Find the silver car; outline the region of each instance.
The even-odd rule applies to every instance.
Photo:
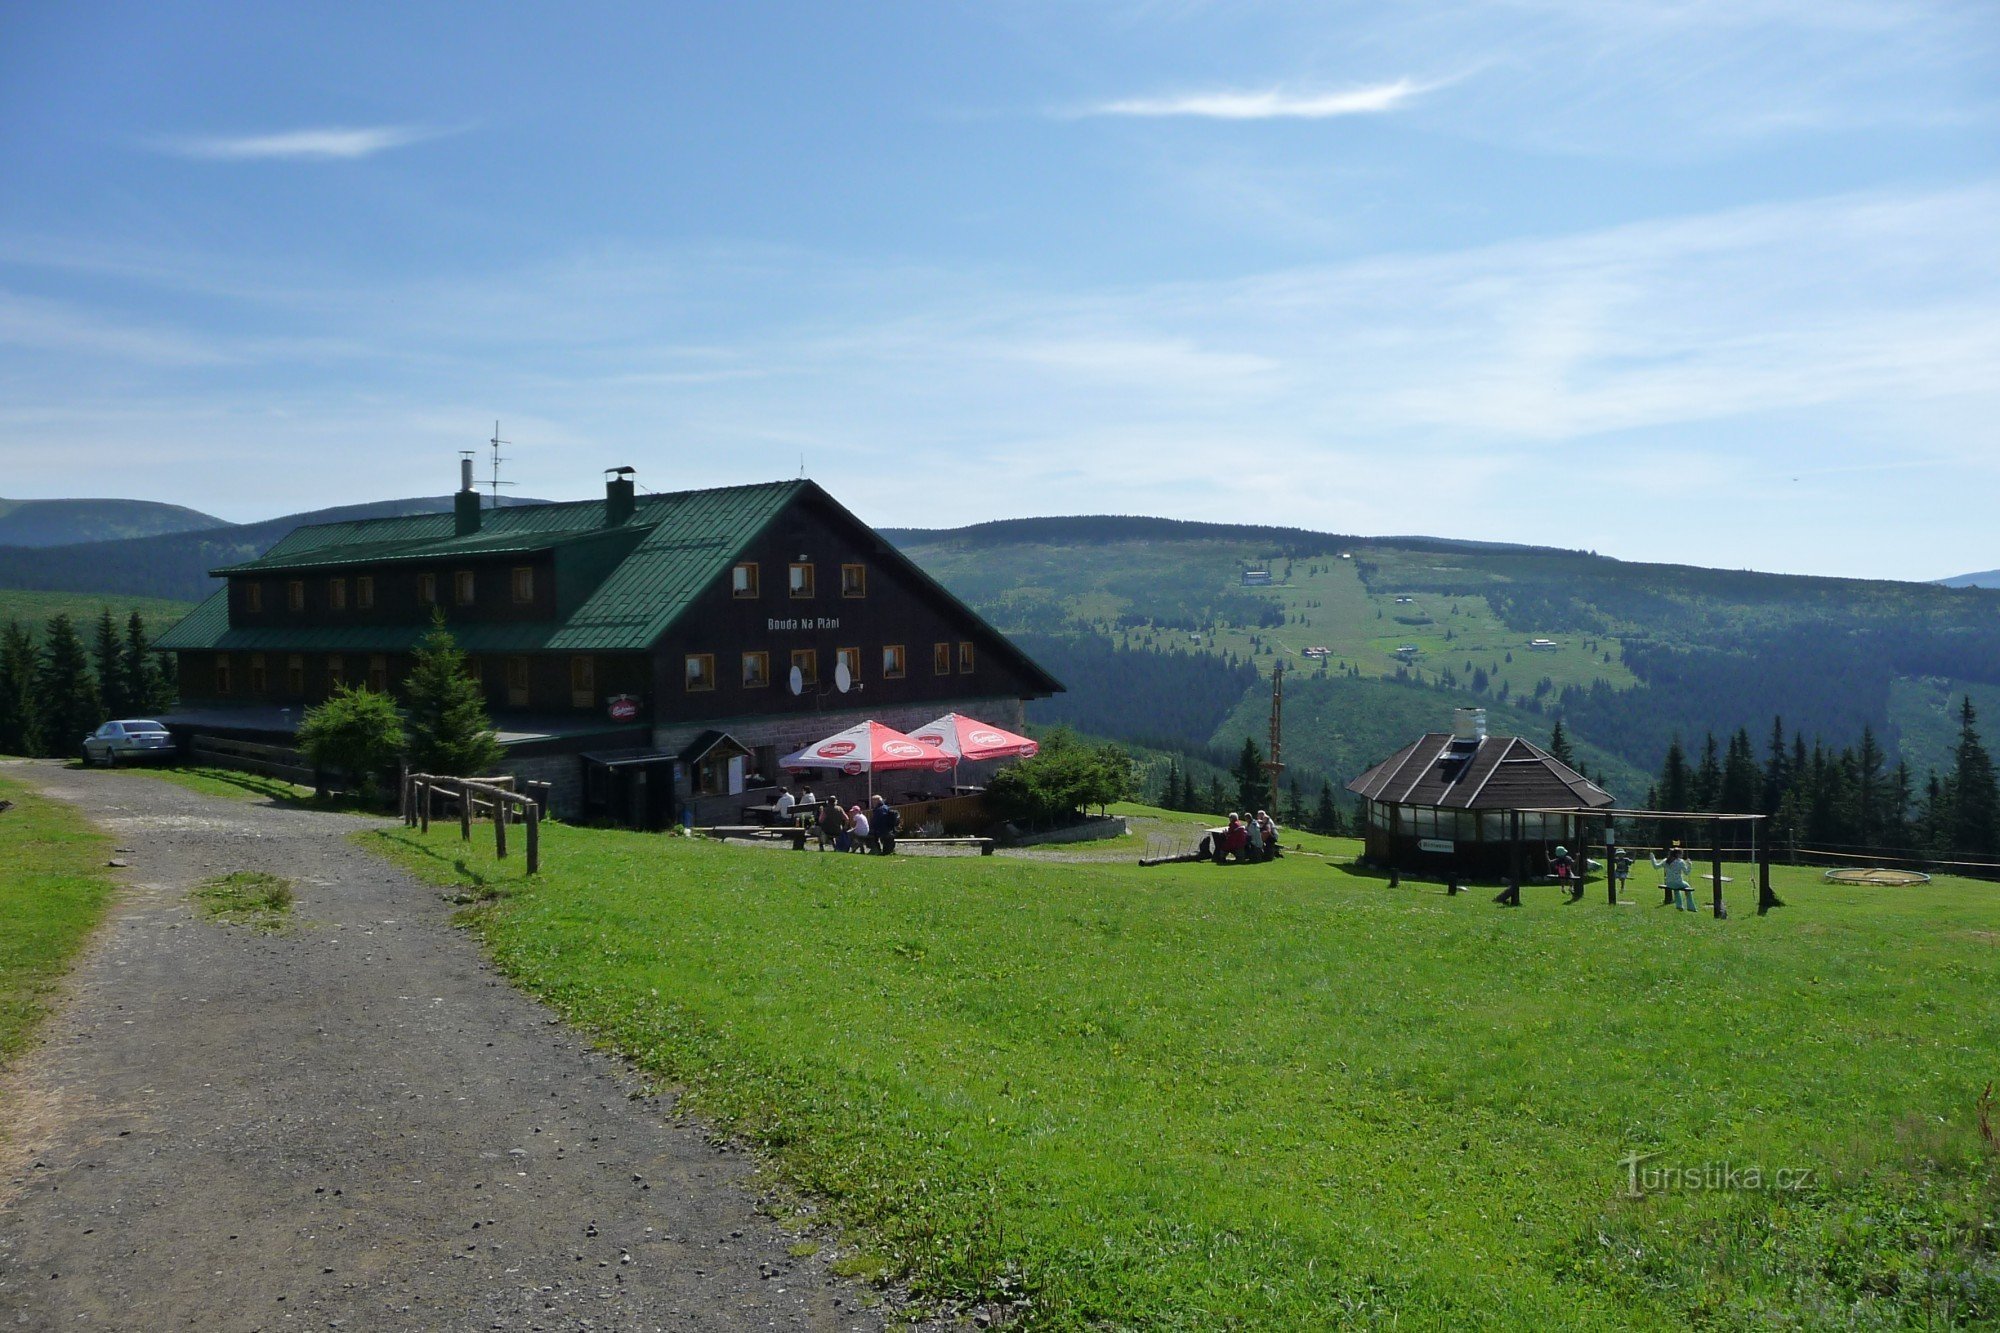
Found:
[[[84,763],[114,765],[123,760],[170,758],[177,747],[170,732],[159,721],[144,719],[109,720],[82,741]]]

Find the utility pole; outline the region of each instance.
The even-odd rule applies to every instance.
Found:
[[[1284,659],[1279,659],[1274,665],[1272,675],[1272,698],[1269,733],[1268,757],[1263,766],[1267,769],[1272,804],[1275,809],[1279,787],[1279,773],[1284,767],[1281,756],[1282,678],[1284,667]]]

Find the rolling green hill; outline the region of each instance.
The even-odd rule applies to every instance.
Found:
[[[1212,751],[1265,735],[1271,666],[1288,666],[1286,756],[1345,780],[1424,730],[1443,729],[1455,705],[1487,706],[1494,728],[1542,740],[1560,716],[1585,766],[1636,802],[1675,734],[1691,744],[1745,727],[1760,747],[1773,719],[1838,746],[1855,742],[1865,725],[1921,774],[1944,761],[1950,743],[1940,699],[1965,692],[2000,703],[2000,591],[1921,584],[1809,578],[1614,561],[1583,552],[1418,538],[1367,538],[1117,517],[991,523],[960,531],[892,531],[907,553],[1000,627],[1016,634],[1072,691],[1034,706],[1030,717],[1104,735]],[[1189,663],[1216,658],[1227,671],[1202,677]],[[1244,586],[1246,570],[1268,571],[1270,586]]]
[[[192,602],[156,598],[39,592],[0,589],[0,624],[17,620],[39,639],[47,622],[59,614],[68,614],[87,638],[102,610],[109,607],[122,632],[129,613],[136,609],[144,618],[149,636],[156,637],[192,609]]]
[[[224,520],[181,506],[142,500],[110,499],[68,499],[18,500],[0,499],[0,545],[41,547],[139,537],[229,526]]]

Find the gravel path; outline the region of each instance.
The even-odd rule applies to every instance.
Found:
[[[755,1209],[753,1167],[636,1090],[622,1066],[591,1052],[547,1010],[499,980],[432,890],[345,841],[370,820],[210,798],[149,777],[31,764],[7,769],[82,809],[111,833],[133,867],[103,929],[81,958],[46,1038],[0,1086],[0,1328],[622,1330],[881,1329],[872,1291],[828,1275],[824,1256],[792,1257],[793,1238]],[[190,912],[186,892],[201,878],[233,870],[270,870],[294,883],[293,925],[274,935],[212,924]]]

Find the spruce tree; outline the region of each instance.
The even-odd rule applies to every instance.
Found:
[[[1240,809],[1246,814],[1261,809],[1268,810],[1271,803],[1268,771],[1263,766],[1262,752],[1253,738],[1246,737],[1234,774],[1237,781],[1237,798]]]
[[[1161,808],[1171,810],[1178,808],[1180,776],[1177,761],[1170,757],[1169,765],[1159,801]]]
[[[2000,789],[1996,789],[1995,768],[1976,731],[1976,713],[1969,695],[1964,696],[1961,711],[1961,732],[1949,785],[1948,836],[1951,850],[1955,855],[1988,856],[1993,854],[2000,831]]]
[[[36,657],[32,636],[17,620],[9,620],[0,634],[0,755],[26,756],[39,753],[39,731],[35,689]]]
[[[1774,816],[1790,784],[1790,770],[1786,747],[1782,717],[1774,716],[1772,730],[1768,743],[1766,764],[1764,769],[1761,812]]]
[[[1852,774],[1854,815],[1851,840],[1872,847],[1883,844],[1885,808],[1889,801],[1885,772],[1886,758],[1872,731],[1872,726],[1864,724],[1859,750],[1855,753]]]
[[[1693,780],[1679,736],[1672,737],[1663,767],[1657,801],[1652,808],[1684,813],[1693,809],[1692,796]]]
[[[1342,830],[1340,816],[1331,781],[1323,781],[1313,819],[1313,828],[1319,833],[1331,836],[1339,836]]]
[[[71,756],[81,754],[81,742],[102,720],[102,705],[83,644],[70,617],[65,612],[51,619],[37,669],[34,694],[40,734],[39,752],[46,755]]]
[[[1752,743],[1746,729],[1740,727],[1730,740],[1724,759],[1719,796],[1719,809],[1731,813],[1757,813],[1760,800],[1761,774],[1756,763]]]
[[[1706,735],[1702,758],[1694,776],[1691,793],[1694,809],[1704,811],[1718,810],[1721,785],[1721,769],[1716,739],[1712,732]]]
[[[103,710],[112,718],[126,718],[138,711],[127,695],[122,669],[121,642],[116,624],[109,606],[103,606],[96,624],[92,655]]]
[[[130,613],[126,625],[120,668],[125,690],[135,713],[148,714],[167,708],[172,702],[173,691],[157,655],[152,648],[142,615],[135,609]]]
[[[1572,747],[1565,733],[1562,721],[1557,719],[1551,736],[1548,753],[1551,757],[1571,768],[1576,769],[1576,762]]]
[[[1293,828],[1302,827],[1306,815],[1296,778],[1288,780],[1287,793],[1283,823]]]
[[[1206,809],[1202,812],[1213,815],[1220,815],[1228,809],[1228,797],[1219,775],[1211,775],[1206,792]]]
[[[440,617],[417,645],[406,686],[408,759],[413,771],[470,778],[489,773],[498,765],[504,753],[494,734],[480,686],[467,673],[465,659]]]

